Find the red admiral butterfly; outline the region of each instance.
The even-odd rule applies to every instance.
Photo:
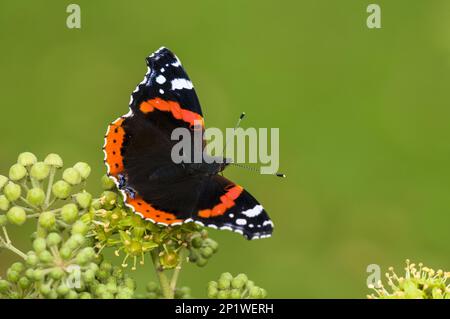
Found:
[[[273,230],[273,224],[266,212],[256,199],[240,186],[219,175],[225,168],[227,164],[214,163],[176,164],[171,160],[171,150],[176,142],[170,139],[173,129],[184,127],[192,131],[196,129],[193,122],[201,123],[200,130],[204,133],[204,127],[201,107],[192,83],[177,57],[169,50],[163,47],[147,58],[148,71],[143,80],[131,95],[130,111],[109,125],[105,138],[104,152],[108,173],[114,180],[124,196],[126,204],[143,218],[162,225],[176,225],[188,222],[194,222],[211,228],[232,230],[250,239],[269,237]]]

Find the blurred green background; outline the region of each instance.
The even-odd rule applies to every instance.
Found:
[[[9,1],[0,2],[0,109],[0,173],[5,175],[21,151],[31,151],[42,157],[51,152],[58,152],[69,165],[81,160],[91,164],[93,172],[88,189],[95,194],[100,191],[98,180],[105,171],[101,148],[107,123],[127,112],[130,93],[141,80],[146,70],[144,58],[162,45],[169,47],[180,57],[196,87],[208,126],[231,127],[242,110],[247,112],[244,126],[280,128],[281,170],[289,176],[284,180],[231,168],[225,174],[247,188],[263,203],[276,225],[273,238],[249,242],[236,234],[211,230],[211,236],[220,242],[220,251],[203,270],[189,265],[181,275],[181,284],[192,286],[194,297],[206,297],[206,283],[225,271],[246,273],[275,298],[364,298],[369,291],[366,287],[367,264],[379,264],[384,272],[390,266],[402,267],[405,258],[425,262],[432,267],[450,269],[450,215],[450,2],[446,0],[419,0],[375,1],[382,7],[382,30],[366,28],[366,7],[372,1],[282,1],[149,1],[76,1],[81,7],[82,28],[78,30],[65,27],[67,1]],[[0,252],[0,275],[15,257],[8,252]],[[24,249],[29,243],[28,237],[12,228],[13,238]],[[152,268],[136,271],[136,277],[144,283],[153,277]]]

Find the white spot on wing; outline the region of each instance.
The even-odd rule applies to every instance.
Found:
[[[247,221],[244,219],[236,219],[236,224],[238,225],[242,225],[240,226],[245,225],[247,224]]]
[[[181,65],[181,63],[179,59],[177,59],[179,58],[175,56],[176,61],[173,63],[172,62],[172,66],[176,67],[180,67]]]
[[[159,92],[160,94],[164,94],[164,90],[163,89],[159,89]]]
[[[183,78],[177,78],[171,81],[172,86],[172,90],[175,90],[180,89],[178,90],[185,89],[192,89],[193,87],[193,86],[192,82]]]
[[[273,222],[271,220],[267,220],[263,222],[263,226],[269,225],[273,226]]]
[[[166,78],[162,75],[160,75],[156,77],[156,82],[159,84],[164,84],[166,82]]]
[[[257,205],[253,208],[242,212],[242,214],[246,216],[251,218],[254,217],[258,216],[263,210],[263,206],[261,205]]]

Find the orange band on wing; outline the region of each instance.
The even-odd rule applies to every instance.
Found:
[[[171,224],[184,221],[181,219],[177,219],[175,215],[173,214],[161,211],[154,208],[140,197],[139,196],[134,199],[128,197],[126,201],[129,204],[135,209],[135,211],[140,213],[146,218],[150,218],[155,222],[159,222],[167,224]]]
[[[196,113],[189,110],[184,109],[180,107],[179,103],[172,101],[167,101],[160,98],[155,98],[142,102],[139,107],[141,111],[145,114],[152,112],[156,109],[160,111],[171,112],[174,118],[185,121],[186,122],[193,126],[196,124],[195,121],[200,121],[203,128],[204,125],[203,117]]]
[[[235,185],[227,191],[224,195],[220,197],[220,203],[216,205],[211,209],[200,210],[198,213],[198,217],[206,218],[218,216],[223,215],[227,210],[235,205],[235,200],[239,197],[243,190],[242,186]]]
[[[104,148],[106,155],[106,162],[109,167],[109,173],[114,176],[118,176],[117,175],[124,170],[123,163],[123,159],[121,153],[121,149],[124,140],[125,132],[122,125],[124,118],[120,118],[109,125],[107,134],[105,140],[105,144]]]

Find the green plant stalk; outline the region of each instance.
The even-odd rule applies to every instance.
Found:
[[[6,228],[3,225],[2,229],[5,237],[4,239],[1,235],[0,238],[0,246],[5,248],[13,252],[25,260],[27,257],[27,255],[14,246],[13,246],[11,241],[8,235]]]
[[[174,291],[171,287],[171,285],[159,261],[159,250],[154,248],[151,252],[152,259],[155,269],[160,285],[163,297],[166,299],[174,299]]]
[[[47,209],[50,205],[50,200],[52,188],[54,180],[54,177],[56,172],[56,168],[52,166],[50,170],[49,180],[47,188],[46,196],[44,204],[44,209]]]

